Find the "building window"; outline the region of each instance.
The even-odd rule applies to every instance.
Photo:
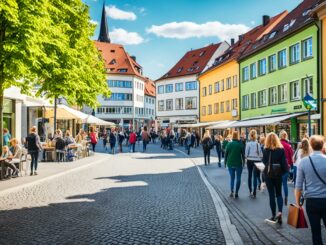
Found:
[[[242,69],[243,73],[243,80],[244,82],[249,80],[249,69],[247,65],[246,67],[245,67]]]
[[[302,95],[303,97],[306,96],[307,93],[311,95],[313,95],[313,86],[312,77],[308,77],[310,78],[304,78],[302,82],[302,86],[303,90],[302,88],[303,93]]]
[[[184,109],[197,109],[197,98],[195,97],[186,97],[185,100],[185,106],[186,108]]]
[[[206,116],[206,106],[202,106],[202,116]]]
[[[219,103],[215,103],[214,106],[214,114],[218,114],[219,112]]]
[[[164,100],[159,100],[158,103],[158,111],[164,111]]]
[[[213,85],[209,85],[209,95],[213,94],[212,93],[212,89],[213,91],[212,86]]]
[[[207,94],[207,89],[208,88],[204,87],[202,89],[202,95],[204,98]]]
[[[224,113],[224,102],[221,102],[220,105],[220,112],[223,113]]]
[[[178,92],[183,91],[183,83],[176,83],[175,86],[175,91]]]
[[[279,90],[278,88],[279,92],[279,103],[283,103],[287,101],[287,84],[283,84],[278,86]]]
[[[221,83],[221,88],[220,86],[221,91],[224,91],[224,80],[225,79],[221,80],[220,85]]]
[[[300,45],[298,42],[297,44],[290,46],[290,64],[295,64],[299,62],[300,60]]]
[[[245,95],[243,96],[242,97],[242,109],[244,110],[248,110],[249,108],[249,95]]]
[[[278,65],[279,69],[286,67],[287,64],[286,49],[284,49],[278,52]]]
[[[312,57],[313,56],[312,43],[312,38],[309,38],[303,41],[302,42],[302,59],[304,60]]]
[[[127,81],[113,80],[108,80],[108,86],[111,87],[115,87],[128,88],[132,88],[132,83],[131,81]]]
[[[229,88],[230,90],[232,85],[231,82],[231,77],[228,77],[226,80],[226,87],[227,91]]]
[[[259,76],[265,75],[266,73],[266,58],[259,60],[258,62]]]
[[[195,81],[191,81],[193,82],[186,82],[186,91],[195,90],[197,90],[197,82]]]
[[[257,72],[256,63],[252,63],[250,66],[250,78],[253,79],[257,77]]]
[[[175,109],[178,110],[183,110],[183,98],[179,98],[175,99]]]
[[[226,112],[230,112],[230,101],[228,101],[230,100],[226,101]]]
[[[215,82],[215,87],[214,85],[215,89],[215,93],[221,92],[220,91],[220,82]]]
[[[164,92],[164,87],[165,86],[161,85],[159,86],[158,87],[158,94],[163,94]]]
[[[267,94],[266,90],[261,90],[263,91],[259,91],[258,94],[258,106],[261,107],[266,106],[267,104]]]
[[[277,66],[276,56],[274,53],[272,56],[271,54],[268,58],[269,62],[269,71],[270,73],[276,70]]]
[[[272,105],[277,104],[278,100],[277,93],[277,87],[271,87],[273,88],[269,88],[269,104]]]
[[[233,87],[237,87],[238,85],[237,75],[233,76]]]
[[[256,93],[251,93],[250,97],[251,95],[251,109],[253,109],[257,107],[257,98]],[[249,96],[248,97],[249,99]]]
[[[114,101],[132,101],[133,97],[132,94],[126,93],[112,93],[110,97],[111,98],[105,98],[106,102],[107,100]]]
[[[212,105],[208,105],[208,115],[212,115]]]
[[[166,110],[169,111],[173,110],[173,100],[172,99],[168,99],[167,101],[166,99]]]
[[[290,100],[292,101],[299,100],[300,98],[300,86],[299,81],[294,81],[290,83]]]
[[[171,84],[167,84],[165,87],[165,92],[168,93],[172,93],[173,91],[173,85]]]
[[[232,110],[233,110],[237,109],[238,105],[237,99],[232,99]]]

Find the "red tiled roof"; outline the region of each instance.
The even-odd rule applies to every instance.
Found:
[[[155,97],[156,95],[156,90],[154,82],[150,79],[148,78],[146,78],[145,85],[145,95]]]
[[[262,37],[254,43],[251,44],[241,56],[240,59],[242,59],[275,42],[295,32],[303,27],[308,25],[314,21],[309,12],[318,4],[319,0],[303,0],[300,4],[284,17],[280,23],[275,26],[271,31]]]
[[[288,13],[287,11],[284,11],[279,14],[271,18],[270,19],[267,25],[260,25],[252,29],[246,33],[242,35],[241,36],[241,40],[239,36],[239,40],[233,45],[228,48],[221,56],[217,57],[214,63],[209,69],[205,71],[205,73],[208,71],[228,62],[235,59],[238,59],[243,52],[254,42],[263,35],[280,22]]]
[[[198,74],[202,72],[202,71],[206,66],[212,56],[222,43],[217,43],[219,44],[214,44],[201,48],[194,50],[188,51],[177,63],[177,64],[164,75],[156,81],[164,79],[181,76]]]
[[[134,75],[145,79],[142,74],[142,67],[135,61],[131,58],[122,45],[105,42],[94,41],[96,47],[101,53],[104,60],[106,69],[108,74],[132,75]]]

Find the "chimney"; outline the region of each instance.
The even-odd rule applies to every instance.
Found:
[[[262,19],[263,23],[263,26],[265,26],[269,23],[270,19],[270,16],[267,15],[263,15]]]
[[[231,46],[233,46],[235,42],[235,39],[233,38],[231,38]]]
[[[243,35],[239,35],[239,39],[238,37],[239,41],[243,41]]]
[[[135,62],[136,62],[136,56],[130,56]]]

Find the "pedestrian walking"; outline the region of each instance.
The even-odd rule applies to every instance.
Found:
[[[200,144],[200,136],[198,132],[199,131],[195,131],[194,133],[195,139],[196,143],[195,141],[196,146],[194,147],[198,147]]]
[[[297,169],[300,163],[302,158],[309,156],[312,152],[309,141],[307,138],[305,138],[298,144],[298,148],[294,154],[293,159],[294,164],[293,165],[293,181],[294,185],[296,183]]]
[[[228,144],[231,140],[231,139],[230,135],[226,135],[223,141],[222,142],[222,156],[224,159],[224,164],[226,168],[225,154],[226,148]]]
[[[288,135],[286,131],[284,130],[283,129],[280,133],[280,137],[281,143],[283,146],[285,153],[286,160],[288,168],[288,171],[285,172],[282,177],[282,183],[284,194],[284,205],[287,206],[288,200],[288,186],[289,170],[292,169],[293,163],[293,154],[294,156],[293,150],[288,140]]]
[[[205,165],[209,165],[210,163],[210,152],[213,147],[213,143],[211,138],[209,130],[206,130],[202,140],[202,144],[204,155],[204,161]]]
[[[27,136],[26,141],[28,152],[31,156],[31,170],[30,175],[37,175],[38,159],[39,152],[42,148],[40,144],[40,139],[36,132],[37,130],[35,126],[33,126],[30,130],[30,134]]]
[[[295,196],[297,205],[303,205],[300,201],[302,193],[306,201],[306,210],[310,223],[311,228],[313,245],[323,245],[321,230],[321,219],[326,227],[326,156],[322,152],[323,147],[324,143],[324,138],[318,135],[314,135],[310,138],[309,142],[313,151],[311,155],[303,158],[298,166],[297,177],[295,187]]]
[[[131,131],[129,137],[129,152],[135,152],[135,145],[137,140],[137,136],[135,132],[132,130]]]
[[[90,140],[92,147],[93,152],[95,152],[96,145],[98,141],[98,136],[93,127],[90,127],[90,132],[89,137],[90,135]]]
[[[125,135],[121,129],[119,133],[118,132],[118,137],[119,151],[121,154],[123,151],[123,142],[125,138]]]
[[[282,177],[288,170],[285,153],[283,146],[280,141],[278,137],[275,133],[269,133],[265,140],[265,148],[263,152],[263,163],[265,164],[264,175],[269,195],[270,206],[272,213],[272,217],[265,220],[272,223],[278,222],[280,225],[282,222],[282,211],[283,207],[282,188]],[[275,196],[277,200],[278,213],[276,216],[276,209]]]
[[[142,133],[141,134],[143,145],[143,152],[146,152],[147,148],[148,143],[149,145],[150,140],[150,136],[147,130],[147,129],[146,125],[143,129]]]
[[[222,136],[220,135],[216,135],[215,137],[215,141],[214,143],[215,145],[218,158],[218,166],[221,167],[222,150]]]
[[[103,143],[103,147],[106,152],[107,149],[107,145],[108,141],[107,143],[108,134],[106,129],[104,129],[102,135],[101,135]]]
[[[225,153],[225,162],[228,168],[229,173],[230,177],[230,186],[231,190],[230,197],[234,197],[237,198],[240,196],[238,195],[239,191],[241,182],[241,177],[243,168],[244,160],[244,150],[243,145],[240,141],[239,138],[239,133],[238,131],[234,131],[232,135],[232,142],[228,142]],[[234,193],[234,188],[235,180],[236,178],[236,189]]]
[[[249,134],[249,142],[246,143],[245,150],[245,157],[247,161],[248,177],[248,186],[251,198],[256,198],[256,192],[257,188],[258,180],[260,177],[260,172],[255,165],[255,163],[260,162],[261,162],[263,154],[260,146],[257,140],[257,131],[255,130],[251,130]]]
[[[190,149],[192,142],[192,136],[190,132],[191,131],[188,131],[184,130],[185,134],[184,139],[185,149],[188,155],[190,155]]]
[[[111,152],[114,156],[115,152],[116,138],[116,137],[114,128],[112,128],[109,135],[109,141]]]

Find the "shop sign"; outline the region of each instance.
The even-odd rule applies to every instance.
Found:
[[[286,108],[275,108],[271,110],[271,113],[277,113],[286,112]]]
[[[302,105],[297,105],[293,107],[294,109],[295,110],[302,109]]]
[[[306,109],[309,110],[316,110],[317,108],[317,100],[313,98],[310,94],[307,94],[303,99],[303,103]]]

